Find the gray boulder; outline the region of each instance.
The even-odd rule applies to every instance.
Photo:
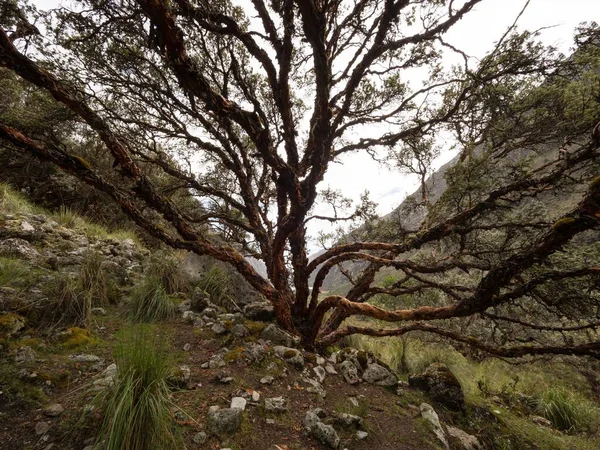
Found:
[[[321,419],[325,417],[325,412],[320,408],[313,408],[306,413],[304,420],[304,426],[310,430],[317,423],[321,421]]]
[[[241,338],[248,336],[249,333],[247,328],[243,325],[241,324],[237,324],[233,326],[231,330],[231,334],[236,337]]]
[[[197,287],[193,292],[190,299],[190,307],[192,311],[199,312],[203,311],[210,306],[210,297],[206,292],[201,289]]]
[[[369,364],[364,372],[362,376],[363,380],[371,384],[379,385],[384,386],[394,386],[397,384],[397,380],[396,376],[392,374],[389,370],[380,365],[375,363],[376,364]]]
[[[350,360],[346,360],[339,364],[339,369],[347,383],[352,385],[357,384],[361,381],[358,376],[358,371],[354,363]]]
[[[446,427],[449,440],[454,446],[451,448],[456,448],[462,450],[479,450],[482,448],[477,438],[478,437],[473,436],[458,428],[450,426]]]
[[[341,413],[336,416],[334,420],[334,423],[344,428],[353,428],[358,429],[363,425],[363,420],[361,417],[354,415],[345,413]]]
[[[261,338],[266,341],[270,341],[274,344],[280,344],[289,347],[295,345],[296,339],[290,334],[273,324],[270,324],[266,327],[265,327],[261,334]]]
[[[282,346],[275,346],[274,349],[276,356],[291,364],[297,368],[301,370],[304,366],[304,359],[301,352],[296,349],[288,347]]]
[[[266,398],[264,403],[265,411],[278,414],[288,411],[287,401],[282,397],[276,397],[274,398]]]
[[[24,259],[36,259],[40,257],[39,253],[30,243],[23,239],[17,238],[11,238],[0,241],[0,255],[7,256],[17,256]]]
[[[233,408],[221,409],[211,408],[208,413],[207,426],[207,431],[212,434],[222,437],[230,436],[240,430],[243,417],[243,410],[239,408]]]
[[[322,422],[317,422],[311,429],[310,434],[315,438],[324,444],[333,449],[338,449],[340,444],[340,437],[332,426],[323,424]]]
[[[449,445],[446,436],[446,434],[440,423],[439,418],[436,412],[431,405],[425,403],[421,403],[420,408],[421,416],[430,424],[434,433],[445,449],[449,449]]]
[[[429,366],[422,374],[410,377],[408,381],[410,386],[424,391],[430,395],[434,400],[446,406],[450,409],[456,411],[463,411],[465,408],[465,403],[463,390],[459,381],[445,364],[436,363]]]
[[[269,322],[274,320],[275,318],[273,306],[269,303],[261,302],[256,302],[245,305],[243,312],[245,316],[249,319],[254,321],[258,321]]]

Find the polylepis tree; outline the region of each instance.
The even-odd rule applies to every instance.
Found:
[[[96,133],[121,176],[119,183],[109,181],[96,166],[81,163],[74,147],[30,136],[7,121],[0,123],[0,138],[12,148],[50,162],[112,197],[140,227],[172,247],[214,257],[230,264],[273,304],[278,324],[301,337],[306,348],[324,346],[352,333],[386,336],[428,332],[501,356],[566,353],[598,356],[598,257],[580,255],[599,223],[600,185],[597,176],[598,143],[589,137],[600,116],[598,101],[598,29],[592,26],[579,30],[577,51],[568,59],[535,42],[535,33],[508,31],[482,60],[475,61],[444,38],[480,1],[274,0],[253,0],[242,8],[228,1],[178,0],[84,1],[73,10],[61,8],[42,15],[13,2],[1,12],[0,65],[47,93],[74,115],[83,131]],[[339,196],[324,189],[330,164],[358,151],[422,175],[423,204],[431,210],[420,228],[412,230],[390,222],[386,240],[359,240],[335,244],[310,261],[307,253],[307,224],[313,220],[337,221],[371,216],[372,206],[367,199],[350,215],[338,214]],[[459,164],[450,174],[448,190],[434,206],[426,193],[425,176],[442,132],[463,149]],[[176,185],[189,189],[202,202],[202,214],[191,217],[156,187],[147,172],[150,166]],[[350,287],[346,295],[318,297],[327,273],[352,261],[361,263],[358,273],[347,273]],[[531,208],[539,198],[568,190],[567,208]],[[319,199],[332,202],[332,217],[312,213]],[[268,275],[264,279],[246,260],[247,255],[263,260]],[[398,298],[394,307],[375,306],[378,294]],[[383,287],[378,274],[392,268],[398,277]],[[458,62],[448,71],[441,62],[445,54]],[[555,254],[566,251],[573,260],[565,266]],[[372,319],[364,327],[351,320],[355,315]],[[216,237],[216,229],[228,236],[228,243]],[[569,158],[557,158],[566,144]],[[557,292],[569,293],[563,301],[556,301]],[[147,209],[159,214],[150,219]],[[570,333],[570,342],[559,338]]]

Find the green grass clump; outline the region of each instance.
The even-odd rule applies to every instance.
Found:
[[[12,287],[26,285],[29,278],[29,274],[33,270],[20,260],[15,258],[5,257],[0,257],[0,286],[10,286]]]
[[[156,277],[145,277],[143,281],[134,289],[131,295],[131,321],[149,323],[170,318],[175,314],[176,306],[172,299],[168,295],[160,279]]]
[[[52,326],[67,325],[80,325],[90,329],[91,323],[91,309],[96,306],[116,301],[117,294],[114,281],[110,277],[102,265],[103,259],[97,252],[88,252],[85,256],[77,277],[73,277],[63,274],[58,275],[45,286],[46,293],[51,300],[43,309],[41,316],[42,321]]]
[[[42,306],[40,317],[40,321],[51,327],[56,327],[68,325],[77,325],[88,326],[90,321],[91,313],[90,305],[88,301],[91,297],[86,298],[80,287],[79,280],[66,274],[60,274],[44,285],[44,290],[49,299],[48,303]]]
[[[545,391],[539,398],[539,409],[541,414],[553,423],[556,428],[567,432],[588,429],[594,420],[597,419],[595,412],[585,401],[563,388],[552,388]]]
[[[178,448],[174,432],[174,420],[170,409],[171,403],[167,380],[170,374],[170,370],[168,354],[161,338],[149,328],[137,327],[122,334],[113,356],[118,369],[114,384],[101,400],[104,406],[105,417],[98,440],[106,450],[138,450],[171,449]]]
[[[9,185],[5,183],[0,183],[0,211],[9,214],[26,213],[35,213],[40,210],[30,203],[29,203],[25,197],[14,189]]]
[[[189,290],[189,283],[187,278],[181,269],[183,255],[173,252],[158,252],[152,256],[146,270],[146,276],[158,279],[167,293],[170,294],[181,292],[185,292]]]
[[[98,252],[88,252],[86,254],[79,273],[79,281],[81,290],[94,300],[95,305],[99,304],[114,303],[116,300],[115,284],[103,266],[104,259]]]
[[[52,215],[52,218],[59,224],[64,227],[69,228],[75,228],[83,224],[83,219],[74,211],[70,208],[64,205],[61,205],[58,211]]]
[[[221,306],[229,297],[229,292],[228,287],[231,282],[229,275],[223,270],[214,264],[208,271],[204,272],[196,284],[209,295],[211,302]]]

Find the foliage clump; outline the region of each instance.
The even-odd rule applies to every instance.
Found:
[[[538,409],[543,416],[552,422],[555,427],[563,431],[569,432],[582,431],[590,428],[598,420],[598,413],[583,400],[567,390],[560,387],[547,389],[539,398]]]
[[[230,277],[227,272],[216,265],[212,265],[209,270],[205,271],[197,281],[197,286],[208,294],[212,303],[219,305],[223,305],[229,298],[229,285],[231,281]]]
[[[187,292],[189,289],[189,280],[181,269],[183,255],[175,252],[160,251],[155,253],[151,257],[146,270],[146,275],[150,278],[154,278],[158,280],[167,294],[172,294],[180,292]]]
[[[98,440],[104,450],[116,450],[133,449],[138,450],[171,449],[177,448],[174,430],[174,421],[171,411],[170,393],[167,380],[170,374],[170,360],[162,339],[153,328],[135,327],[122,333],[114,353],[114,359],[117,366],[117,374],[112,387],[100,397],[104,412],[104,418]]]
[[[131,294],[131,319],[136,322],[154,322],[170,318],[175,314],[176,306],[172,299],[169,296],[160,278],[151,276],[147,276],[135,287]]]

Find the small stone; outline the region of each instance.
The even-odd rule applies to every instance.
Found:
[[[229,384],[234,380],[233,377],[227,376],[229,377],[224,377],[219,380],[221,384]]]
[[[302,377],[302,381],[310,385],[306,390],[307,392],[312,393],[318,394],[321,398],[325,398],[326,396],[326,392],[322,386],[318,381],[308,378]]]
[[[368,437],[368,433],[360,430],[356,432],[356,437],[358,440],[362,440]]]
[[[0,241],[0,255],[9,256],[18,256],[25,259],[36,259],[40,257],[39,253],[30,243],[23,239],[17,238],[11,238]]]
[[[539,425],[551,428],[552,426],[552,422],[545,418],[541,416],[532,416],[531,419],[533,422]]]
[[[270,425],[271,425],[275,424],[275,420],[273,419],[269,419],[271,418],[267,419],[266,418],[266,423]]]
[[[362,418],[358,416],[350,414],[344,413],[340,413],[335,419],[335,423],[345,428],[353,428],[357,429],[361,427],[363,422]]]
[[[230,408],[238,408],[242,410],[245,410],[247,402],[245,398],[241,397],[233,397],[230,404]]]
[[[358,376],[358,371],[356,367],[353,362],[347,360],[340,363],[339,368],[347,383],[352,384],[350,385],[358,384],[360,380]]]
[[[213,308],[205,308],[201,313],[202,315],[214,320],[217,318],[217,311]]]
[[[247,304],[244,308],[244,315],[249,319],[255,321],[260,321],[267,322],[271,321],[275,318],[273,305],[270,304],[270,303],[258,302]]]
[[[304,359],[301,353],[297,350],[289,347],[281,346],[275,346],[274,351],[277,356],[283,359],[297,368],[301,370],[304,366]]]
[[[93,385],[99,388],[109,387],[113,384],[113,380],[117,373],[117,366],[113,363],[106,368],[98,377],[99,378],[93,381]]]
[[[99,307],[93,307],[91,311],[92,314],[98,316],[106,316],[107,314],[107,312],[105,308]]]
[[[448,426],[446,427],[449,438],[456,443],[461,450],[478,450],[481,448],[480,444],[478,440],[475,436],[471,435],[460,429],[452,426]]]
[[[297,341],[292,335],[274,325],[275,324],[270,324],[266,327],[265,327],[261,334],[261,338],[266,341],[270,341],[275,344],[281,344],[288,347],[294,345]]]
[[[188,350],[189,352],[191,348],[191,344],[187,343],[183,346],[183,350],[187,352]]]
[[[380,365],[375,363],[376,364],[369,364],[362,377],[367,383],[383,386],[393,386],[397,385],[397,378],[387,369]]]
[[[269,385],[273,383],[274,379],[274,377],[270,376],[266,376],[260,379],[260,381],[261,384]]]
[[[317,366],[313,368],[313,369],[318,379],[321,383],[325,380],[326,376],[326,372],[324,368],[320,366]]]
[[[323,410],[319,408],[314,408],[306,412],[303,422],[304,426],[310,430],[319,422],[322,420],[320,419],[326,415]]]
[[[209,411],[207,423],[207,430],[212,434],[220,436],[227,436],[236,433],[241,427],[243,414],[242,410],[238,408],[220,409],[215,409],[211,408]]]
[[[258,392],[253,390],[251,394],[251,397],[252,401],[257,402],[260,400],[260,393]]]
[[[265,399],[265,410],[268,412],[277,413],[277,414],[285,412],[288,410],[287,401],[282,397],[276,397],[274,398],[269,398]]]
[[[44,409],[44,412],[46,416],[51,417],[58,417],[64,411],[64,407],[60,404],[56,403],[49,406]]]
[[[209,368],[211,369],[215,369],[217,368],[226,366],[226,363],[222,356],[217,354],[212,356],[209,362]]]
[[[324,365],[326,361],[324,358],[318,355],[316,357],[316,364],[320,365]]]
[[[333,427],[325,424],[321,422],[317,422],[311,429],[311,433],[315,438],[331,448],[338,449],[340,443],[340,439],[337,433]]]
[[[182,318],[185,322],[189,323],[193,323],[201,317],[199,314],[189,310],[187,310],[182,313]]]
[[[188,389],[191,377],[191,369],[186,365],[182,365],[175,369],[172,373],[168,379],[169,383],[174,386],[183,389]]]
[[[445,432],[440,423],[439,418],[436,412],[431,405],[425,403],[421,403],[420,408],[421,416],[431,424],[434,433],[439,440],[443,445],[445,449],[449,449],[449,445],[446,436]]]
[[[200,445],[205,443],[207,441],[208,437],[208,436],[205,432],[201,431],[194,435],[193,440],[193,442]]]
[[[74,354],[69,356],[70,359],[76,362],[94,363],[97,362],[101,361],[101,358],[96,355],[88,354]]]
[[[325,366],[325,370],[328,374],[332,375],[336,375],[338,373],[332,365],[328,364],[326,365]]]
[[[28,346],[24,346],[17,350],[14,359],[16,363],[35,361],[35,354],[32,348]]]
[[[225,327],[222,323],[218,322],[216,322],[212,327],[211,329],[215,334],[220,335],[227,333],[228,330]]]
[[[40,436],[43,435],[47,433],[50,427],[48,423],[46,422],[38,422],[35,426],[35,431],[36,435]]]
[[[21,229],[26,232],[34,232],[35,230],[35,228],[28,222],[24,220],[21,223]]]
[[[231,330],[231,334],[236,337],[241,338],[248,336],[249,333],[247,329],[244,325],[240,324],[237,324],[233,326]]]

